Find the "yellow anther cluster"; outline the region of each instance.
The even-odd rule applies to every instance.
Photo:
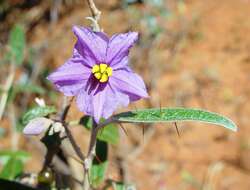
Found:
[[[106,64],[102,64],[104,63],[98,65],[94,65],[92,68],[92,73],[94,74],[95,78],[99,80],[99,81],[103,83],[108,81],[108,79],[111,75],[112,77],[112,68],[110,67]]]

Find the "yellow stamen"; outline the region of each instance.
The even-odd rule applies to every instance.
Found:
[[[98,65],[99,64],[97,64],[92,67],[92,73],[94,74],[95,78],[99,80],[99,81],[103,83],[108,81],[109,77],[112,76],[112,68],[107,65],[107,64],[102,63]]]
[[[108,76],[106,73],[103,73],[101,77],[100,82],[105,83],[103,82],[107,82],[109,77]]]
[[[100,71],[100,69],[99,65],[94,65],[92,69],[92,73],[95,73]]]
[[[94,73],[94,76],[97,78],[95,79],[99,79],[98,80],[102,78],[102,74],[100,73]]]
[[[112,76],[112,68],[110,67],[109,66],[106,70],[108,76]]]
[[[103,73],[105,72],[107,67],[108,67],[107,64],[100,64],[100,72]]]

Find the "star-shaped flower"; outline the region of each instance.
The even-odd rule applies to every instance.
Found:
[[[135,43],[138,39],[138,32],[131,32],[113,35],[110,39],[104,32],[94,32],[89,28],[74,26],[73,31],[77,38],[72,57],[63,65],[47,77],[54,84],[57,89],[67,96],[76,96],[76,101],[79,109],[86,114],[94,117],[95,121],[98,123],[101,118],[109,118],[117,108],[123,106],[128,106],[129,103],[140,99],[148,97],[147,91],[144,83],[141,77],[132,71],[128,64],[128,58],[129,50]]]

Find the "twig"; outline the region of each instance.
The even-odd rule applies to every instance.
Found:
[[[91,131],[91,135],[89,145],[87,156],[84,161],[84,179],[83,186],[84,190],[89,190],[91,187],[89,179],[89,169],[91,168],[93,160],[95,156],[96,152],[95,153],[96,146],[96,142],[98,131],[102,128],[110,123],[117,122],[111,117],[109,118],[103,122],[98,124],[94,121],[93,124]]]
[[[88,152],[87,156],[84,161],[84,179],[83,186],[84,190],[89,190],[90,188],[89,173],[89,169],[91,168],[93,160],[95,155],[96,141],[98,130],[100,129],[94,121],[93,124],[91,131],[90,143],[89,144]]]
[[[13,83],[15,74],[15,66],[12,62],[10,65],[9,74],[7,78],[6,82],[3,89],[3,93],[0,101],[0,120],[1,120],[5,109],[8,97],[8,94],[11,87]]]
[[[60,117],[60,121],[61,121],[65,129],[66,134],[74,150],[78,156],[81,160],[82,161],[84,161],[85,158],[80,148],[77,144],[71,132],[68,127],[68,125],[65,121],[74,98],[72,97],[69,102],[64,108],[62,112]]]
[[[68,125],[65,121],[72,103],[72,102],[74,98],[71,98],[68,104],[64,105],[62,110],[63,110],[59,116],[59,120],[58,118],[57,121],[61,122],[65,130],[67,136],[73,148],[77,155],[81,160],[83,162],[85,158],[79,147],[76,143],[76,142],[73,137],[70,130],[69,131]],[[53,148],[52,147],[50,151],[48,148],[45,159],[43,166],[43,170],[48,166],[49,166],[54,156],[55,156],[59,149],[59,146],[57,146]],[[61,140],[62,142],[62,139]]]
[[[64,122],[66,118],[72,103],[74,99],[74,97],[72,97],[69,101],[69,102],[64,108],[61,114],[60,119],[63,123]]]
[[[80,160],[76,157],[75,157],[72,155],[66,153],[65,155],[71,158],[77,162],[83,165],[84,164],[82,160]]]
[[[65,129],[65,131],[70,142],[74,150],[78,156],[83,162],[85,158],[82,152],[81,151],[80,147],[78,146],[71,133],[71,132],[68,127],[68,124],[64,123],[63,124],[63,125]]]
[[[101,11],[98,10],[93,0],[87,0],[88,5],[91,12],[93,18],[98,21],[100,19]]]
[[[50,10],[50,14],[51,24],[53,25],[57,23],[58,19],[59,9],[62,3],[62,0],[53,0]]]
[[[10,89],[14,81],[15,74],[15,70],[16,68],[14,63],[11,63],[10,66],[9,70],[9,74],[7,78],[7,80],[5,84],[3,89],[3,93],[0,102],[0,120],[1,120],[7,103],[9,92]],[[11,130],[12,138],[11,136],[12,148],[13,150],[17,150],[18,146],[18,142],[19,136],[16,130],[16,119],[15,112],[13,104],[12,103],[10,109],[11,115],[10,113],[11,126]]]
[[[92,17],[86,17],[86,19],[90,19],[88,20],[92,21],[92,26],[93,30],[97,32],[101,31],[101,29],[98,23],[99,20],[101,15],[101,11],[98,10],[93,0],[87,0],[88,5],[91,12]]]
[[[11,127],[11,136],[12,134],[11,140],[12,148],[13,150],[17,150],[18,148],[19,137],[19,133],[17,132],[16,119],[15,108],[13,104],[14,103],[11,103],[9,109],[10,109],[10,113]]]

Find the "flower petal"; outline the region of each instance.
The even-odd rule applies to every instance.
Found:
[[[96,63],[96,58],[93,57],[91,53],[90,55],[89,52],[84,49],[84,46],[78,41],[80,40],[78,40],[75,45],[74,47],[73,54],[73,58],[79,58],[83,60],[84,65],[85,65],[92,68]]]
[[[129,68],[127,66],[127,69],[122,69],[116,70],[114,71],[112,76],[109,81],[112,87],[114,87],[121,92],[127,94],[129,97],[130,101],[134,101],[138,100],[142,98],[146,98],[149,96],[148,95],[144,82],[140,76],[135,73]]]
[[[81,90],[77,97],[77,104],[79,109],[83,112],[88,115],[93,116],[96,122],[99,123],[101,117],[106,119],[111,116],[116,109],[121,106],[127,106],[129,103],[129,97],[126,95],[117,91],[113,90],[111,86],[108,83],[102,90],[101,88],[103,87],[99,87],[99,91],[92,91],[90,95],[86,90]]]
[[[26,135],[38,135],[42,133],[49,128],[49,127],[53,122],[52,120],[42,117],[38,117],[40,118],[36,118],[32,120],[27,124],[23,130],[23,133]]]
[[[109,38],[103,33],[101,32],[93,32],[91,29],[83,27],[74,26],[73,28],[73,32],[74,32],[78,39],[78,43],[80,43],[75,47],[82,56],[84,57],[86,56],[95,58],[96,62],[101,63],[105,61],[106,57],[106,52]]]
[[[82,63],[82,59],[80,58],[73,58],[68,60],[65,64],[60,67],[54,72],[50,74],[47,78],[49,80],[55,85],[58,90],[64,93],[64,95],[68,96],[72,96],[76,95],[79,91],[80,89],[84,87],[86,82],[91,74],[91,69],[83,64]]]
[[[118,63],[120,64],[116,64],[112,66],[113,71],[114,70],[123,69],[125,70],[129,68],[129,72],[131,70],[128,66],[129,64],[129,60],[128,56],[126,56]]]
[[[117,34],[112,36],[108,44],[107,53],[107,58],[106,63],[108,63],[112,66],[114,66],[116,64],[120,63],[121,60],[129,54],[129,49],[135,44],[138,39],[138,33],[136,32],[127,32],[129,33]]]

